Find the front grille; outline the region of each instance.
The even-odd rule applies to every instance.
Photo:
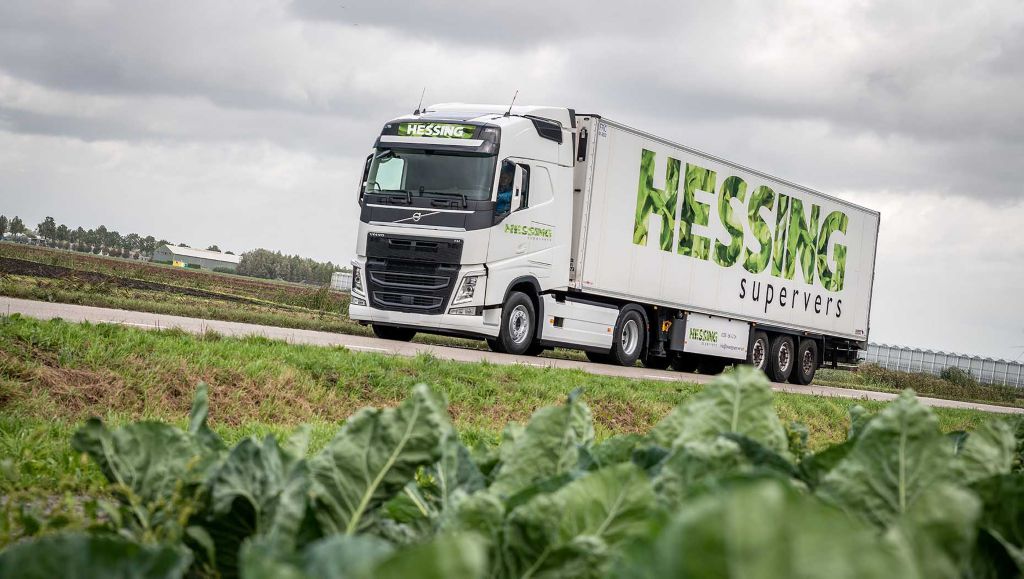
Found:
[[[373,297],[375,303],[387,306],[390,306],[383,309],[397,309],[410,308],[418,310],[431,310],[443,306],[444,298],[442,297],[402,294],[390,292],[374,292]]]
[[[392,259],[390,260],[368,260],[366,267],[366,278],[371,305],[379,309],[429,314],[442,314],[452,293],[458,274],[459,266],[455,264],[426,263]]]
[[[391,271],[374,271],[369,275],[374,283],[383,287],[394,288],[419,289],[437,290],[445,288],[450,281],[447,276],[435,275],[427,275],[415,273],[406,273]]]

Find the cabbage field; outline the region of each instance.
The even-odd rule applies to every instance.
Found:
[[[308,431],[301,429],[286,438],[245,439],[230,449],[207,425],[208,393],[203,384],[197,389],[187,430],[156,422],[139,422],[113,430],[94,418],[77,431],[70,443],[99,466],[117,500],[103,501],[93,529],[23,540],[0,552],[0,577],[240,577],[253,578],[488,577],[954,578],[1019,577],[1024,570],[1024,421],[993,419],[974,432],[941,433],[935,416],[908,391],[875,415],[853,409],[846,441],[812,454],[806,448],[807,429],[778,420],[767,378],[750,368],[724,374],[669,414],[647,435],[617,435],[595,443],[591,414],[582,395],[571,395],[563,405],[539,409],[525,426],[510,424],[497,447],[465,448],[449,421],[445,399],[421,384],[397,408],[364,410],[349,418],[323,450],[308,453]]]

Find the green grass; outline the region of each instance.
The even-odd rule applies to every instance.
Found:
[[[155,419],[181,423],[186,419],[194,385],[203,380],[211,385],[211,424],[230,440],[250,433],[283,432],[307,422],[325,439],[338,424],[362,406],[392,406],[405,397],[412,385],[423,381],[448,395],[453,423],[473,441],[495,441],[507,421],[524,421],[539,407],[558,403],[577,388],[593,411],[598,437],[627,432],[644,433],[671,409],[700,390],[697,384],[593,376],[577,370],[451,362],[423,355],[407,358],[349,351],[342,348],[293,345],[258,337],[228,338],[212,333],[198,337],[179,331],[148,331],[107,324],[74,324],[57,320],[41,321],[15,316],[0,318],[0,447],[16,458],[18,476],[4,482],[4,489],[22,490],[39,486],[51,492],[91,489],[90,470],[78,466],[66,445],[71,431],[84,419],[95,414],[117,424],[140,419]],[[804,422],[810,429],[814,449],[845,438],[847,409],[858,403],[873,411],[881,407],[880,403],[777,393],[775,403],[782,420]],[[965,410],[937,409],[944,430],[972,429],[984,419],[985,413]]]

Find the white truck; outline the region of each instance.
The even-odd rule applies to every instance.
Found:
[[[483,338],[494,351],[533,356],[553,346],[582,350],[594,361],[712,373],[731,363],[748,363],[765,371],[774,380],[807,384],[821,364],[856,363],[857,351],[866,347],[879,220],[876,212],[602,118],[559,107],[438,104],[386,122],[366,162],[358,194],[361,212],[349,315],[385,339],[410,340],[416,332]]]

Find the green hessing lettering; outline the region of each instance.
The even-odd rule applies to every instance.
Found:
[[[660,249],[667,251],[671,251],[675,226],[675,214],[677,201],[680,161],[668,157],[664,191],[653,187],[653,177],[655,169],[655,152],[643,149],[641,159],[633,242],[639,245],[647,245],[650,219],[653,213],[661,217]]]
[[[820,207],[813,204],[809,221],[805,222],[803,203],[798,199],[792,198],[791,203],[789,224],[788,228],[784,277],[789,280],[794,278],[796,261],[800,261],[804,279],[807,284],[814,284],[815,257],[818,234]]]
[[[846,235],[848,223],[848,217],[840,211],[833,211],[827,215],[821,226],[817,241],[817,265],[818,275],[822,285],[828,291],[838,292],[843,289],[847,246],[838,243],[834,244],[835,271],[829,268],[827,256],[829,240],[832,234],[838,231]]]
[[[755,253],[745,247],[743,267],[751,273],[760,273],[767,268],[772,252],[772,233],[768,225],[760,214],[760,209],[764,207],[769,208],[773,205],[775,198],[775,192],[769,187],[762,185],[757,188],[751,197],[748,208],[748,222],[753,235],[760,245],[759,251]]]
[[[689,338],[695,340],[705,342],[718,342],[718,332],[716,331],[700,328],[691,327],[689,331]]]
[[[690,164],[686,164],[683,200],[679,219],[680,227],[678,253],[701,259],[708,259],[710,248],[710,239],[692,233],[692,225],[697,224],[704,226],[708,225],[710,206],[705,203],[698,201],[695,196],[696,191],[714,192],[716,188],[716,172]]]
[[[772,253],[772,275],[778,277],[782,276],[785,254],[785,244],[789,213],[790,199],[788,195],[779,193],[776,208],[776,224],[774,236],[774,243]]]
[[[715,241],[714,261],[724,267],[729,267],[735,264],[743,247],[744,232],[742,223],[734,219],[731,200],[735,198],[741,202],[745,201],[746,184],[744,180],[735,176],[730,176],[723,182],[718,199],[718,209],[720,221],[730,235],[730,244],[723,244],[719,239]]]

